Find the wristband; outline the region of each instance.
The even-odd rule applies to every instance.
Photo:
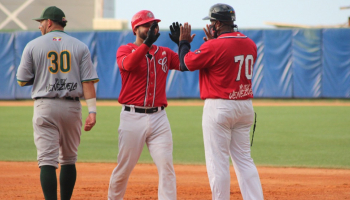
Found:
[[[89,111],[89,113],[96,113],[96,98],[92,98],[90,99],[86,99],[87,106]]]

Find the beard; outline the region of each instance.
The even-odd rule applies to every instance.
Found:
[[[139,37],[143,39],[144,41],[147,37],[147,33],[141,32],[138,28],[138,33]]]
[[[217,32],[215,25],[209,25],[210,33],[213,38],[217,38],[218,37]]]

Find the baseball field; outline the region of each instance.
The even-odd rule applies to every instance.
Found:
[[[259,171],[265,199],[270,200],[299,200],[314,199],[331,200],[350,199],[350,116],[350,100],[288,100],[254,99],[253,103],[257,116],[257,124],[251,153]],[[36,161],[36,150],[33,140],[32,118],[33,112],[33,101],[0,101],[0,199],[44,199],[40,186],[39,171]],[[173,135],[174,149],[174,164],[177,180],[177,189],[178,199],[193,199],[202,200],[211,199],[211,194],[205,166],[204,150],[201,123],[203,100],[169,100],[169,105],[166,109]],[[116,164],[118,149],[118,133],[119,117],[121,106],[114,100],[109,101],[98,101],[97,106],[98,112],[96,125],[91,132],[82,132],[81,144],[79,148],[77,166],[78,176],[72,199],[93,200],[106,199],[110,175]],[[157,189],[158,179],[157,170],[145,146],[139,161],[131,175],[126,193],[125,199],[157,199]],[[231,167],[231,199],[242,199],[233,167]],[[87,110],[83,101],[83,120],[86,116]]]

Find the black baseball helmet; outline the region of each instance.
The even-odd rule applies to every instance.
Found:
[[[235,13],[234,9],[230,5],[217,3],[219,4],[217,4],[213,5],[209,10],[209,16],[203,18],[203,20],[208,20],[225,21],[235,21],[236,19]]]

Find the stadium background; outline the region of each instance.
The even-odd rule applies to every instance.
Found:
[[[282,29],[260,30],[239,30],[255,41],[258,48],[258,57],[254,67],[253,90],[255,97],[260,98],[350,98],[350,28],[345,28],[335,29]],[[96,86],[98,99],[117,99],[121,88],[121,81],[116,62],[115,54],[119,46],[134,41],[134,34],[130,31],[99,31],[67,32],[71,35],[84,42],[90,49],[93,61],[101,81]],[[18,67],[23,49],[28,42],[41,35],[39,31],[18,31],[14,32],[0,32],[0,78],[3,82],[0,86],[0,99],[12,100],[17,99],[30,99],[31,86],[21,88],[17,85],[15,76]],[[168,98],[199,98],[198,72],[184,72],[172,71],[168,77],[166,91]],[[161,31],[161,35],[155,44],[165,46],[177,52],[177,45],[172,42],[168,36],[169,31]],[[201,46],[204,34],[202,30],[193,30],[197,36],[191,44],[193,51]]]

